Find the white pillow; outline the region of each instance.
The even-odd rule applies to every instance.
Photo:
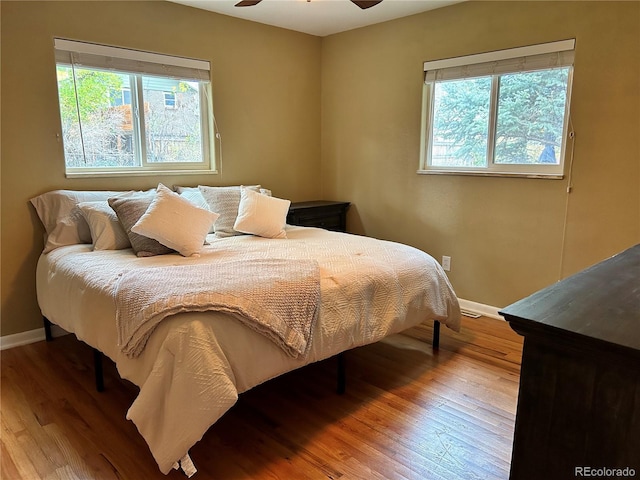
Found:
[[[131,247],[128,235],[123,228],[114,210],[109,206],[108,201],[83,202],[79,203],[78,207],[88,224],[93,242],[94,250],[116,250],[125,249]]]
[[[184,187],[178,186],[174,188],[180,195],[190,201],[195,205],[201,208],[206,209],[212,211],[209,205],[198,187]],[[214,226],[212,225],[208,233],[215,233]]]
[[[269,238],[286,238],[286,233],[284,229],[287,215],[291,203],[289,200],[281,199],[261,194],[250,189],[243,187],[241,189],[241,198],[238,210],[238,215],[233,227],[237,231],[241,232]]]
[[[154,239],[164,245],[177,251],[184,256],[189,256],[200,253],[210,228],[219,215],[213,212],[196,206],[188,200],[159,183],[156,195],[146,211],[130,230],[135,233]]]

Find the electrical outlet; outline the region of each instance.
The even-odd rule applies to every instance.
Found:
[[[441,261],[442,266],[445,271],[450,271],[451,265],[451,257],[449,256],[443,256],[442,259],[442,263]]]

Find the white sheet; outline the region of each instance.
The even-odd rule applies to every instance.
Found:
[[[219,239],[209,235],[210,244],[199,259],[170,255],[142,258],[135,257],[129,249],[117,251],[92,251],[90,245],[76,245],[59,248],[40,258],[37,271],[37,292],[43,316],[114,359],[121,376],[140,386],[140,393],[127,413],[145,439],[162,472],[166,473],[236,401],[239,394],[273,377],[357,346],[368,344],[428,320],[437,320],[457,331],[460,325],[460,312],[458,302],[444,271],[432,257],[410,246],[313,228],[287,227],[288,239],[267,239],[251,236],[238,236]],[[185,265],[231,258],[248,249],[262,252],[265,258],[315,258],[320,264],[322,305],[307,358],[293,359],[265,337],[251,330],[229,315],[213,312],[180,313],[162,321],[152,335],[143,353],[136,360],[126,357],[118,348],[113,293],[119,272],[141,266]],[[381,282],[378,276],[382,271],[389,280]]]

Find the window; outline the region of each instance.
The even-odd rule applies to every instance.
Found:
[[[574,48],[574,39],[552,43],[429,62],[424,62],[425,82],[423,92],[423,100],[420,173],[440,173],[521,176],[548,178],[562,178],[567,137]]]
[[[164,92],[164,104],[165,108],[172,108],[170,109],[176,108],[176,96],[174,92]]]
[[[111,90],[110,94],[111,106],[130,105],[131,103],[131,89],[122,87],[124,88]]]
[[[96,175],[123,175],[153,173],[214,171],[213,126],[208,62],[66,40],[56,39],[55,44],[58,88],[65,162],[67,176]]]

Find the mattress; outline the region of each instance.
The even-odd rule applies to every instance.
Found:
[[[359,346],[374,342],[428,320],[436,320],[455,330],[460,328],[460,310],[456,296],[444,271],[431,256],[410,246],[359,236],[313,228],[287,226],[287,239],[267,239],[248,235],[220,238],[210,235],[200,258],[182,257],[176,254],[142,258],[136,257],[130,249],[95,251],[87,244],[61,247],[41,256],[37,268],[37,295],[42,314],[51,321],[111,358],[121,376],[137,385],[140,391],[127,413],[145,439],[161,471],[166,474],[237,400],[238,394],[279,375]],[[293,358],[269,339],[244,325],[231,315],[218,312],[185,312],[168,317],[158,324],[140,356],[132,359],[125,355],[118,344],[115,296],[118,278],[125,272],[144,267],[198,264],[244,258],[247,252],[264,258],[315,259],[320,267],[321,304],[310,347],[304,358]]]

